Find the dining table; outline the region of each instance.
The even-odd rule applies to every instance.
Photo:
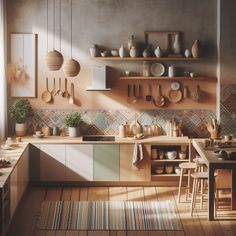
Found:
[[[231,177],[232,181],[231,186],[232,186],[231,195],[231,206],[232,210],[236,210],[236,159],[229,159],[231,158],[224,159],[220,158],[216,154],[215,150],[224,150],[232,152],[236,152],[236,148],[234,146],[230,147],[231,146],[225,147],[205,147],[205,140],[203,139],[193,139],[192,142],[193,147],[194,147],[197,152],[205,162],[208,168],[208,220],[210,221],[215,220],[215,174],[216,170],[223,169],[230,169],[231,171]]]

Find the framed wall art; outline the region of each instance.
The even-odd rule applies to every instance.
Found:
[[[10,62],[8,72],[8,79],[10,86],[11,97],[22,97],[33,98],[37,97],[37,61],[36,54],[37,56],[36,48],[36,44],[37,34],[31,34],[11,33],[11,45]]]

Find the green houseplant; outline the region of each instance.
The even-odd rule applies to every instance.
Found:
[[[79,125],[80,125],[82,121],[81,114],[77,112],[72,112],[66,116],[64,120],[65,125],[68,127],[69,131],[69,136],[72,137],[77,137],[78,135],[78,131]]]
[[[33,111],[30,102],[26,99],[20,99],[16,101],[10,106],[9,112],[10,120],[11,118],[14,122],[15,120],[15,127],[16,135],[19,136],[24,136],[26,133],[26,122],[32,115],[33,117]]]

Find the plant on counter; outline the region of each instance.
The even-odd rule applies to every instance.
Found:
[[[69,136],[72,137],[77,137],[78,133],[78,128],[80,125],[82,121],[81,114],[77,112],[72,112],[66,116],[64,120],[65,125],[69,128]]]
[[[26,122],[32,115],[33,117],[33,110],[30,103],[27,99],[20,99],[16,101],[10,106],[9,112],[10,120],[11,118],[14,122],[15,120],[15,125],[16,135],[19,136],[24,136],[26,133]]]

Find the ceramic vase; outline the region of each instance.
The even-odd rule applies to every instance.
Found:
[[[17,136],[21,137],[26,135],[26,123],[16,123],[15,126],[16,136]]]
[[[175,77],[176,75],[176,70],[174,66],[169,66],[168,69],[168,77]]]
[[[186,58],[190,58],[191,56],[191,51],[188,49],[186,49],[184,54]]]
[[[200,49],[199,40],[195,40],[193,45],[192,46],[191,50],[192,52],[192,56],[195,58],[199,58],[200,56]]]
[[[162,48],[161,50],[160,46],[157,46],[154,52],[155,56],[158,58],[162,57],[163,53]]]
[[[177,33],[174,38],[173,49],[173,53],[176,54],[180,54],[181,52],[180,37],[179,33],[178,35]]]
[[[92,45],[92,47],[90,49],[90,55],[93,57],[97,57],[98,55],[98,46],[96,44]]]
[[[132,46],[130,50],[130,57],[134,58],[137,57],[138,57],[138,49],[134,46]]]
[[[126,57],[126,50],[124,46],[122,45],[119,49],[119,56],[122,57]]]
[[[138,46],[136,45],[136,41],[134,35],[131,35],[130,39],[129,37],[128,46],[128,50],[132,49],[131,48],[131,47],[135,46],[134,47]]]

